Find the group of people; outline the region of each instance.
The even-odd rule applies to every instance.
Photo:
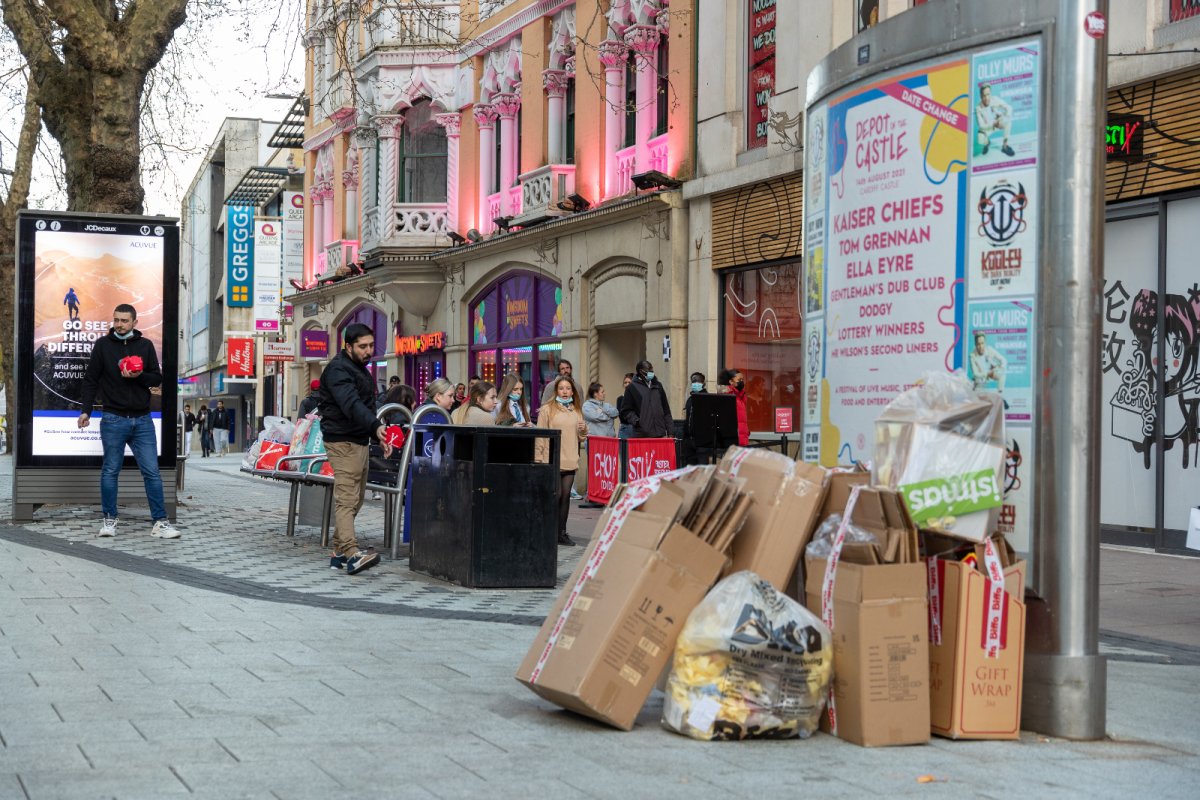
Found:
[[[233,417],[225,407],[224,401],[218,401],[216,407],[211,409],[201,400],[197,413],[193,413],[191,405],[185,403],[183,417],[186,449],[190,454],[199,445],[203,457],[214,455],[227,455],[232,433]]]

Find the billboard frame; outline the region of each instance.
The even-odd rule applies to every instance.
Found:
[[[128,215],[21,209],[16,220],[15,287],[17,306],[14,318],[14,369],[16,413],[9,415],[14,460],[13,481],[13,521],[31,521],[34,511],[43,504],[89,505],[100,502],[99,473],[103,458],[99,455],[34,455],[33,450],[33,361],[35,277],[34,263],[39,222],[47,229],[55,222],[80,230],[89,224],[115,229],[104,233],[140,235],[146,227],[162,228],[163,254],[162,291],[162,344],[158,355],[163,376],[158,466],[163,479],[164,499],[170,519],[175,519],[177,459],[177,421],[179,234],[178,219],[160,216]],[[124,504],[146,504],[141,477],[131,456],[125,456],[120,482],[121,499]]]
[[[859,34],[824,58],[808,77],[806,114],[839,94],[901,68],[1037,36],[1044,50],[1041,87],[1038,183],[1045,208],[1038,237],[1041,266],[1035,289],[1038,298],[1033,430],[1034,450],[1040,462],[1031,515],[1031,575],[1023,727],[1067,738],[1093,739],[1105,736],[1106,662],[1098,653],[1099,562],[1100,346],[1099,304],[1103,281],[1103,131],[1107,64],[1104,33],[1108,0],[1030,0],[1021,4],[970,4],[933,0]],[[1093,148],[1076,146],[1080,139],[1097,142]],[[804,205],[807,232],[810,203]]]

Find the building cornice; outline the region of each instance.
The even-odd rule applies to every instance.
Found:
[[[469,59],[493,49],[519,34],[521,30],[539,18],[554,14],[567,6],[574,4],[575,0],[539,0],[476,37],[465,42],[460,51],[461,60]]]

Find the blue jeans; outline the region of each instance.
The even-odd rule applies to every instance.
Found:
[[[102,414],[100,422],[100,431],[104,454],[101,475],[102,508],[105,517],[117,518],[118,477],[121,470],[126,444],[130,447],[143,477],[148,502],[153,520],[158,521],[168,519],[163,498],[163,486],[157,462],[157,443],[152,417],[148,413],[139,417],[128,418],[110,414]]]

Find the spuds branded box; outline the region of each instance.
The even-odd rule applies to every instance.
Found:
[[[781,454],[761,449],[731,448],[720,464],[721,471],[746,481],[746,490],[753,494],[754,500],[745,524],[732,543],[731,562],[725,574],[747,570],[755,573],[772,584],[778,590],[783,591],[796,568],[811,537],[825,498],[829,477],[826,470],[817,465],[795,461]]]
[[[993,597],[987,576],[968,563],[947,559],[933,559],[926,565],[929,574],[931,729],[935,734],[956,739],[1019,739],[1026,612],[1023,598],[1026,562],[1017,560],[1009,547],[1001,545],[1005,592],[997,593],[998,607],[989,605]],[[988,626],[996,625],[995,648],[989,648]]]
[[[685,490],[665,482],[643,506],[628,513],[618,527],[613,519],[618,503],[606,510],[586,551],[540,631],[515,677],[538,695],[558,705],[629,731],[674,650],[676,639],[690,612],[702,600],[726,564],[726,555],[676,522],[684,502]]]

